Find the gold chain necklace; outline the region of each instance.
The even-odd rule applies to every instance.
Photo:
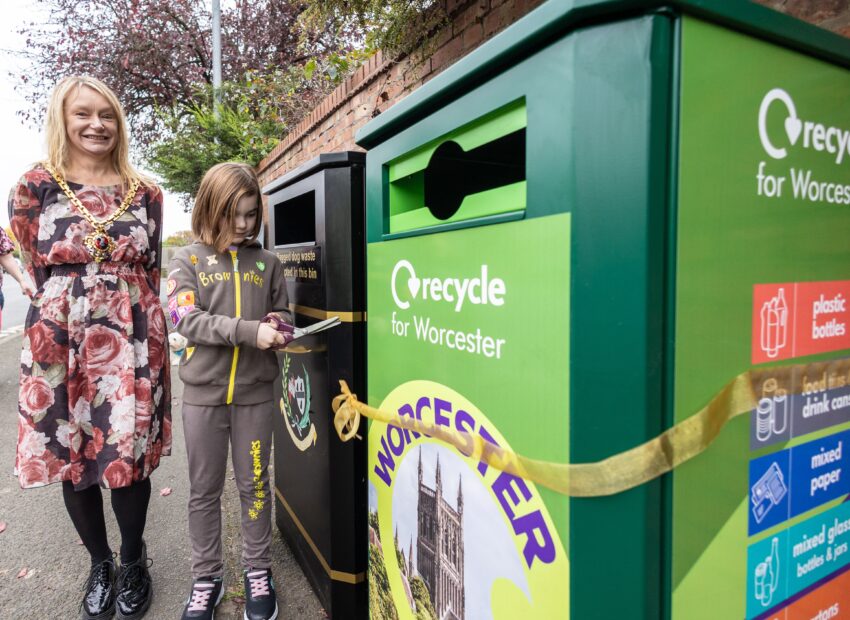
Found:
[[[128,191],[119,207],[105,220],[99,221],[93,216],[69,187],[60,174],[47,163],[43,162],[43,166],[54,179],[73,205],[93,229],[84,239],[84,245],[90,253],[95,262],[99,263],[109,259],[115,248],[115,242],[106,231],[131,205],[139,187],[140,183],[138,179],[133,180]]]

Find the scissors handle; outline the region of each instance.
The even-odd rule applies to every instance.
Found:
[[[295,327],[283,320],[280,316],[275,313],[268,313],[260,322],[271,324],[275,330],[284,334],[293,334],[295,331]]]

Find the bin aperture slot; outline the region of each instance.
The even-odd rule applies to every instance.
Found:
[[[274,247],[312,243],[316,242],[315,209],[315,191],[309,191],[276,204],[272,206],[274,213]]]
[[[455,215],[462,205],[465,197],[525,181],[525,129],[521,129],[471,150],[466,151],[454,141],[443,142],[434,152],[424,174],[424,201],[433,216],[440,220],[446,220]]]
[[[386,232],[393,233],[426,229],[438,225],[471,220],[495,215],[523,212],[526,205],[526,133],[527,119],[525,101],[520,99],[499,108],[411,151],[387,164],[388,202]]]

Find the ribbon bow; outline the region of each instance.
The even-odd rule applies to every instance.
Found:
[[[356,432],[359,428],[361,415],[358,408],[359,402],[356,395],[351,392],[347,384],[344,380],[340,380],[340,385],[342,392],[333,399],[332,404],[332,409],[334,412],[334,426],[339,436],[342,441],[348,441],[355,437],[362,440],[362,437]]]

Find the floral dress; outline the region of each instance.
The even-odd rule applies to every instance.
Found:
[[[21,361],[19,404],[19,429],[15,469],[23,489],[69,480],[78,491],[95,484],[108,488],[124,487],[148,477],[171,448],[170,369],[167,361],[165,320],[159,297],[159,268],[163,193],[156,187],[140,187],[130,208],[107,229],[117,244],[109,260],[96,264],[82,242],[91,229],[46,170],[37,167],[25,173],[9,197],[11,227],[20,244],[23,262],[38,288],[26,320]],[[84,186],[68,182],[71,189],[99,222],[113,213],[123,200],[123,187]]]

